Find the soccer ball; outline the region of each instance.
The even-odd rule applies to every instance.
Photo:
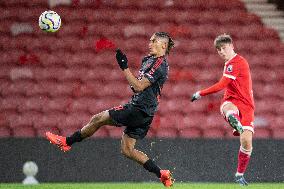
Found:
[[[36,175],[38,171],[38,167],[35,162],[31,161],[28,161],[24,164],[23,169],[23,173],[27,176],[34,176]]]
[[[39,26],[41,30],[48,32],[54,32],[58,31],[61,25],[61,19],[59,15],[56,12],[49,10],[42,13],[39,18]]]

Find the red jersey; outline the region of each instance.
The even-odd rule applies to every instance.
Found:
[[[245,58],[237,54],[233,57],[233,58],[226,62],[224,67],[223,76],[232,79],[233,81],[228,84],[225,90],[224,99],[223,97],[224,100],[235,99],[241,101],[245,104],[251,106],[254,110],[254,103],[252,87],[252,83],[249,65]]]

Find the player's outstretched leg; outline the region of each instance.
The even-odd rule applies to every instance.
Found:
[[[245,179],[243,175],[235,175],[235,182],[239,183],[241,186],[248,186],[248,183]]]
[[[65,152],[70,150],[71,149],[71,145],[77,142],[81,142],[84,139],[93,135],[101,126],[106,125],[112,125],[113,123],[109,115],[109,111],[104,111],[100,113],[93,116],[87,125],[86,125],[80,130],[75,132],[70,136],[66,137],[58,135],[56,135],[50,132],[46,132],[46,137],[50,142],[50,143],[54,144],[58,147],[63,151]]]

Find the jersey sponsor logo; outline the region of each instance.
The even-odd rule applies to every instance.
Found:
[[[236,79],[236,77],[228,74],[225,74],[224,72],[223,76],[227,77],[234,80]]]
[[[233,70],[233,65],[229,65],[227,68],[227,72],[232,72]]]
[[[150,73],[146,73],[146,74],[149,78],[153,79],[153,77],[154,76],[150,75]]]
[[[113,107],[114,110],[116,111],[123,110],[125,108],[121,105]]]

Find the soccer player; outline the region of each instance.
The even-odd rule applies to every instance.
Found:
[[[128,67],[128,62],[127,57],[119,48],[116,52],[116,59],[118,64],[132,89],[134,93],[131,100],[126,104],[99,113],[93,116],[87,124],[81,129],[75,132],[70,136],[66,137],[53,134],[50,132],[46,132],[46,137],[51,143],[56,145],[65,152],[70,150],[73,144],[93,135],[101,127],[105,125],[110,125],[119,127],[126,126],[121,141],[121,150],[122,154],[142,165],[147,170],[155,174],[166,187],[172,186],[174,181],[169,170],[163,170],[152,160],[144,153],[135,149],[135,144],[138,139],[142,139],[146,136],[149,129],[158,105],[162,88],[168,77],[168,67],[167,56],[174,45],[174,43],[170,36],[165,32],[157,32],[152,35],[149,44],[149,55],[143,58],[138,78],[134,76]]]
[[[192,95],[192,102],[201,98],[202,97],[219,91],[225,88],[225,93],[220,108],[221,113],[225,119],[233,129],[233,135],[240,136],[240,148],[238,154],[238,162],[237,171],[235,175],[236,182],[243,186],[248,185],[248,184],[244,178],[244,174],[248,165],[252,151],[252,138],[254,131],[253,120],[254,122],[254,104],[252,88],[252,83],[249,65],[245,58],[235,53],[232,39],[227,33],[216,37],[214,44],[220,57],[225,61],[223,75],[219,82],[208,88],[198,91]]]

